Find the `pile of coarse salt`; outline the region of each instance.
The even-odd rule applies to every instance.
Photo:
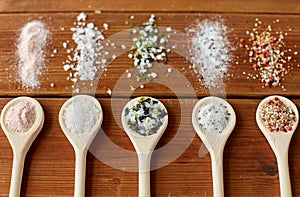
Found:
[[[233,50],[230,42],[227,37],[227,28],[224,23],[222,19],[212,21],[207,19],[200,22],[188,30],[188,33],[191,38],[191,44],[189,52],[190,54],[189,60],[191,61],[193,65],[192,67],[194,71],[202,76],[203,80],[203,84],[208,88],[214,88],[220,86],[223,82],[224,76],[228,75],[227,74],[228,68],[232,59],[231,50]]]
[[[44,66],[44,52],[43,48],[45,47],[47,40],[49,32],[41,21],[33,21],[26,24],[23,28],[18,41],[17,50],[17,56],[19,64],[18,73],[21,81],[24,88],[38,88],[40,84],[39,77]]]
[[[96,78],[97,72],[100,68],[104,68],[106,62],[100,60],[101,52],[103,48],[102,43],[101,45],[100,40],[104,40],[104,36],[93,23],[86,23],[87,15],[81,12],[77,17],[76,26],[71,28],[72,33],[73,31],[72,39],[77,45],[75,49],[69,47],[68,49],[69,41],[63,42],[63,47],[67,49],[67,53],[71,54],[73,55],[68,55],[68,59],[64,62],[63,61],[65,71],[69,71],[69,76],[67,79],[72,81],[75,83],[79,80],[88,80],[92,81]],[[76,90],[79,91],[79,89]]]
[[[81,99],[73,102],[68,106],[66,108],[63,114],[63,115],[65,122],[66,128],[75,133],[81,133],[90,132],[96,123],[99,118],[99,111],[97,107],[94,103],[89,100],[85,99]]]

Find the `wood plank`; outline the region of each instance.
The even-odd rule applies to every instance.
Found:
[[[63,70],[62,62],[66,60],[68,54],[62,46],[62,43],[71,39],[72,33],[69,29],[73,26],[77,14],[73,13],[63,14],[4,14],[0,15],[0,96],[16,96],[20,95],[43,96],[72,96],[72,82],[66,80],[68,73]],[[102,74],[100,80],[94,82],[94,86],[85,90],[81,88],[83,93],[95,94],[102,97],[108,97],[107,90],[109,89],[113,90],[113,96],[144,95],[149,95],[162,97],[187,96],[191,97],[195,96],[199,97],[209,95],[211,91],[217,92],[219,90],[209,90],[199,83],[199,78],[195,77],[188,62],[177,54],[170,55],[168,64],[173,67],[174,72],[168,78],[164,76],[168,68],[158,68],[159,76],[153,83],[145,84],[145,89],[140,89],[133,76],[130,80],[124,75],[126,70],[130,68],[133,62],[127,56],[127,52],[120,55],[108,65],[106,72]],[[259,80],[248,79],[243,73],[256,73],[249,62],[242,62],[247,59],[246,50],[238,47],[240,38],[247,39],[245,32],[252,29],[257,15],[247,14],[222,14],[221,16],[226,20],[226,24],[231,31],[228,36],[236,50],[233,52],[233,56],[238,57],[239,66],[234,61],[229,69],[230,77],[225,81],[226,87],[224,95],[231,97],[237,97],[239,96],[250,97],[256,96],[261,97],[271,94],[281,94],[289,96],[300,96],[299,87],[297,81],[300,81],[299,70],[300,55],[295,55],[292,64],[294,68],[286,77],[283,84],[287,91],[283,91],[281,87],[262,89]],[[24,90],[18,82],[16,72],[17,68],[16,51],[16,43],[22,27],[30,20],[39,19],[46,23],[51,32],[52,37],[46,49],[46,67],[41,78],[41,88],[38,90]],[[128,30],[128,25],[124,24],[130,14],[124,13],[106,13],[104,14],[89,14],[88,17],[89,22],[94,22],[98,27],[102,27],[102,23],[108,23],[110,28],[104,32],[105,36],[120,47],[124,43],[131,46],[131,40],[124,40],[124,37],[119,37],[117,33]],[[281,23],[273,25],[274,31],[281,29],[289,34],[285,39],[287,49],[297,50],[300,45],[300,27],[298,24],[300,15],[260,15],[259,18],[270,25],[274,20],[279,19]],[[164,27],[170,26],[177,30],[178,34],[186,32],[185,28],[190,26],[197,20],[201,20],[217,16],[210,14],[176,13],[158,13],[156,17],[160,19],[157,22],[159,26]],[[147,20],[149,14],[136,13],[135,16],[137,23],[141,23]],[[182,53],[186,55],[186,48],[177,48],[177,53]],[[181,45],[181,40],[173,35],[173,41]],[[138,88],[134,92],[130,88],[130,84]],[[51,56],[54,49],[58,51],[52,58]],[[54,88],[50,87],[51,82],[55,84]],[[60,27],[65,27],[63,32]],[[183,40],[183,47],[186,40]],[[70,46],[76,46],[71,43]],[[288,30],[291,27],[292,31]]]
[[[200,159],[197,155],[202,144],[200,139],[194,133],[191,122],[191,111],[196,100],[190,99],[161,99],[168,109],[170,119],[168,127],[159,144],[152,163],[152,167],[162,166],[168,162],[170,163],[161,168],[151,171],[151,181],[152,196],[212,196],[212,186],[210,160],[209,154]],[[279,196],[279,186],[276,160],[267,142],[255,123],[255,112],[260,99],[230,99],[229,101],[237,113],[237,124],[225,147],[224,162],[225,196]],[[120,117],[120,112],[126,99],[100,99],[104,113],[103,130],[93,143],[91,150],[93,154],[89,153],[87,159],[87,169],[86,196],[137,196],[138,188],[137,172],[128,171],[135,169],[137,160],[130,141],[118,124]],[[58,112],[65,99],[49,98],[38,98],[45,111],[45,125],[37,139],[33,144],[26,158],[22,188],[22,196],[72,196],[74,180],[74,153],[71,146],[62,133],[58,124]],[[0,131],[0,196],[8,196],[12,159],[12,152],[4,133]],[[300,136],[298,128],[292,140],[289,154],[290,172],[293,192],[293,196],[300,196],[300,178],[299,171],[300,165],[298,161],[300,154]],[[0,109],[11,99],[5,98],[0,100]],[[299,108],[300,99],[293,100]],[[182,148],[182,154],[175,155]],[[176,159],[169,161],[173,155]]]
[[[81,0],[77,1],[69,0],[62,1],[56,0],[49,1],[27,0],[18,1],[16,0],[2,0],[0,3],[0,11],[3,12],[57,12],[80,11],[92,11],[96,10],[107,11],[129,11],[127,12],[135,11],[139,11],[143,12],[148,11],[170,11],[178,12],[182,11],[205,12],[246,12],[257,13],[261,12],[266,13],[300,13],[300,6],[298,0],[289,0],[284,2],[280,2],[273,0],[267,0],[262,3],[260,0],[245,1],[233,0],[229,0],[225,1],[219,0],[208,1],[202,0],[189,0],[188,2],[183,0],[170,0],[164,1],[154,0],[150,1],[126,0],[115,0],[112,2],[109,0],[104,0],[100,1],[94,0],[85,1]]]

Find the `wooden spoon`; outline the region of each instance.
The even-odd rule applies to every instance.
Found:
[[[217,97],[206,97],[197,102],[193,109],[192,120],[193,125],[194,129],[210,153],[212,166],[213,185],[213,189],[214,197],[224,197],[223,174],[223,153],[225,145],[227,140],[234,128],[236,123],[236,116],[234,111],[232,107],[229,103],[224,100]],[[211,103],[220,103],[225,106],[227,106],[227,109],[230,115],[227,126],[225,128],[221,133],[213,134],[205,129],[199,125],[198,120],[198,110],[204,105]]]
[[[270,145],[276,157],[278,166],[280,186],[280,195],[283,197],[290,197],[292,196],[290,179],[288,161],[288,154],[289,146],[292,136],[296,129],[299,121],[299,116],[297,108],[295,104],[291,101],[285,97],[279,96],[273,95],[275,96],[270,96],[261,101],[257,109],[256,114],[256,121],[260,129],[266,138]],[[283,102],[286,106],[290,107],[295,113],[296,121],[292,127],[292,131],[282,132],[270,132],[262,120],[260,114],[262,106],[271,100],[273,100],[276,96],[279,100]]]
[[[1,126],[3,130],[9,141],[12,148],[14,157],[13,160],[12,172],[11,179],[9,197],[20,197],[20,193],[23,171],[25,158],[28,151],[31,145],[41,130],[43,126],[44,122],[44,112],[41,106],[38,101],[32,98],[28,97],[18,97],[8,102],[3,109],[1,113]],[[31,127],[27,132],[23,133],[14,133],[9,130],[6,126],[5,122],[6,114],[10,108],[16,105],[22,101],[26,101],[35,104],[35,115],[36,119]]]
[[[87,151],[92,141],[101,127],[103,119],[103,114],[101,106],[97,99],[91,96],[85,95],[77,95],[67,100],[63,105],[60,110],[59,115],[59,123],[63,132],[73,147],[75,152],[76,159],[75,174],[75,178],[74,197],[81,197],[85,196],[85,185],[86,163],[86,159]],[[71,131],[66,127],[65,123],[64,114],[65,110],[70,104],[77,100],[88,100],[93,103],[98,109],[99,113],[99,117],[97,121],[93,127],[91,131],[87,132],[79,133],[75,133]]]
[[[133,99],[126,104],[122,112],[122,117],[121,115],[122,123],[123,127],[126,133],[129,137],[136,151],[138,156],[139,172],[139,197],[150,197],[150,162],[152,153],[154,150],[159,140],[163,134],[168,124],[168,116],[167,114],[164,118],[164,122],[156,133],[149,136],[143,136],[137,133],[131,129],[127,123],[128,119],[125,115],[126,108],[133,106],[137,101],[141,99],[141,97],[140,97]],[[166,108],[165,107],[161,102],[156,99],[149,97],[145,97],[157,101],[161,105],[163,109],[167,112]]]

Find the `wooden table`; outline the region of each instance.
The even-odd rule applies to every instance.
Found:
[[[73,196],[75,158],[73,149],[63,134],[58,123],[58,113],[61,106],[72,94],[71,82],[66,80],[68,73],[64,71],[62,63],[68,54],[61,44],[67,40],[71,40],[72,33],[69,29],[76,20],[76,16],[81,12],[86,12],[89,21],[100,27],[104,23],[109,24],[109,30],[104,32],[107,38],[129,28],[125,23],[129,15],[134,15],[137,23],[143,23],[153,12],[159,18],[158,25],[165,27],[169,26],[182,32],[196,21],[215,16],[222,16],[231,31],[228,37],[237,49],[234,54],[240,64],[233,63],[229,70],[230,76],[226,81],[226,97],[236,111],[237,124],[225,147],[224,156],[224,176],[225,196],[279,196],[279,184],[276,159],[266,140],[256,125],[255,118],[256,108],[261,99],[269,95],[280,94],[292,99],[300,107],[299,72],[300,55],[295,56],[294,68],[285,79],[286,92],[279,88],[262,88],[259,80],[247,79],[243,72],[247,73],[254,72],[249,62],[243,63],[247,56],[244,49],[238,47],[240,38],[247,38],[246,31],[252,29],[255,19],[259,18],[265,22],[271,23],[277,19],[281,20],[279,25],[290,34],[285,39],[287,47],[300,52],[300,4],[298,0],[290,0],[283,2],[268,0],[263,1],[255,0],[247,2],[236,0],[220,1],[190,0],[148,1],[130,0],[99,1],[69,0],[60,1],[30,0],[15,1],[9,0],[1,0],[0,8],[0,110],[12,98],[25,95],[37,98],[45,110],[45,126],[31,148],[26,158],[21,192],[23,196]],[[196,77],[192,75],[188,68],[190,64],[176,54],[170,55],[168,64],[178,70],[182,75],[172,74],[166,84],[152,83],[146,84],[144,89],[139,88],[132,92],[127,85],[115,92],[114,87],[132,63],[126,53],[121,55],[108,66],[106,74],[101,76],[95,87],[85,92],[96,95],[103,107],[104,119],[102,128],[92,145],[91,150],[87,158],[86,196],[138,196],[138,177],[136,171],[137,161],[133,147],[120,124],[120,113],[123,106],[130,96],[149,95],[160,99],[167,107],[169,114],[169,126],[159,143],[153,159],[151,175],[151,184],[152,196],[213,196],[210,158],[209,154],[199,158],[199,149],[203,144],[193,130],[191,120],[192,107],[198,99],[210,95],[209,90],[201,85]],[[47,68],[41,79],[41,88],[37,90],[24,90],[16,80],[14,73],[17,65],[15,54],[17,40],[22,26],[33,19],[39,19],[45,23],[51,32],[51,40],[47,46],[46,61]],[[9,144],[3,132],[0,132],[0,196],[8,196],[13,155]],[[292,140],[289,153],[290,172],[293,196],[300,196],[300,129],[296,130]],[[175,84],[177,90],[170,89],[169,84]],[[114,90],[111,96],[106,93],[108,89]],[[57,49],[57,53],[51,58],[53,49]],[[192,85],[183,84],[183,78]],[[94,10],[101,10],[102,14],[96,14]],[[49,87],[52,82],[56,87]]]

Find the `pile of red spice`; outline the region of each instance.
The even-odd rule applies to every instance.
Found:
[[[292,128],[296,121],[296,117],[295,113],[292,109],[292,108],[288,106],[284,103],[277,97],[274,97],[276,98],[270,100],[265,104],[262,106],[260,114],[262,120],[270,132],[287,132],[292,130]]]
[[[271,25],[264,24],[257,18],[252,32],[247,31],[246,34],[249,35],[249,43],[241,38],[240,43],[240,47],[246,48],[249,57],[249,61],[252,65],[253,69],[259,72],[259,76],[262,83],[262,87],[274,87],[281,86],[284,91],[285,87],[281,84],[285,77],[291,69],[292,64],[291,63],[293,59],[292,54],[292,50],[287,48],[284,39],[288,34],[281,31],[277,31],[273,32]],[[254,80],[258,76],[249,74]],[[273,22],[275,23],[279,23],[278,19]],[[294,52],[294,56],[298,54],[297,52]]]

